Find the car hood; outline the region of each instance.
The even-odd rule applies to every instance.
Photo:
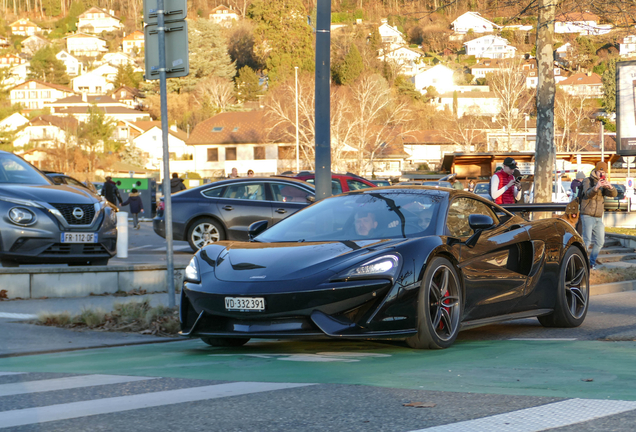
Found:
[[[12,198],[59,204],[93,204],[99,201],[96,197],[87,190],[83,191],[78,188],[62,185],[20,185],[13,184],[9,185],[0,185],[0,196]]]
[[[379,251],[391,248],[405,240],[389,240],[345,241],[305,243],[259,243],[237,242],[229,244],[217,257],[215,275],[220,280],[237,282],[244,281],[254,282],[259,281],[292,280],[310,276],[323,271],[330,270],[334,272],[340,271],[339,267],[351,265],[368,257],[375,256]]]

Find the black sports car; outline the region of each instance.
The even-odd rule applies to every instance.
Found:
[[[461,329],[517,318],[537,317],[543,326],[572,327],[582,324],[587,312],[589,295],[589,265],[582,239],[566,221],[554,218],[529,221],[472,193],[450,189],[418,186],[394,186],[350,192],[322,200],[296,213],[265,230],[266,222],[256,222],[250,228],[251,242],[220,242],[204,247],[194,256],[186,270],[180,315],[183,336],[198,337],[212,346],[241,346],[251,338],[302,338],[319,337],[404,339],[412,348],[443,348],[451,346]],[[522,205],[520,209],[527,210],[533,205]]]

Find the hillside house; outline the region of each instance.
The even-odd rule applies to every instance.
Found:
[[[89,95],[104,95],[114,89],[113,82],[117,74],[118,69],[108,64],[104,64],[93,70],[76,77],[71,80],[71,85],[74,91],[80,93],[85,93]]]
[[[224,5],[220,5],[212,10],[209,15],[209,19],[215,23],[221,25],[225,27],[230,27],[233,21],[238,21],[240,17],[238,13],[234,10]]]
[[[52,115],[41,115],[31,120],[24,129],[19,132],[13,143],[15,147],[22,147],[27,144],[35,145],[38,148],[55,147],[59,145],[73,140],[74,133],[77,129],[78,124],[77,120],[71,117],[59,117]]]
[[[23,36],[27,37],[36,34],[41,33],[42,29],[31,21],[27,19],[20,19],[10,24],[11,32],[14,35]]]
[[[419,61],[423,55],[422,53],[417,50],[404,46],[398,48],[380,55],[377,59],[392,63],[399,69],[399,72],[407,76],[412,76],[416,74],[420,68]]]
[[[631,57],[636,56],[636,35],[628,35],[621,40],[619,46],[619,53],[621,57]]]
[[[406,39],[403,33],[398,30],[397,28],[390,25],[383,19],[383,23],[379,26],[378,30],[384,44],[388,45],[388,50],[392,50],[401,46],[407,45]]]
[[[131,124],[135,136],[130,138],[135,147],[140,150],[147,161],[145,169],[161,169],[163,162],[162,134],[161,121],[138,121]],[[186,144],[187,136],[186,132],[178,129],[176,125],[171,125],[169,129],[168,138],[169,156],[171,160],[177,160],[184,159],[185,155],[191,156],[194,148]],[[192,159],[187,158],[189,162],[193,163]]]
[[[64,50],[62,50],[55,55],[57,59],[63,62],[66,68],[66,73],[71,77],[77,76],[82,74],[83,68],[83,64],[76,58]]]
[[[453,90],[454,85],[454,81],[453,77],[454,71],[446,66],[438,64],[420,72],[411,79],[415,86],[416,90],[424,94],[426,93],[428,87],[432,86],[435,87],[438,93],[442,94]]]
[[[494,92],[467,92],[463,93],[457,93],[457,109],[456,116],[461,117],[465,115],[494,116],[498,115],[501,110],[501,100],[496,96]],[[446,110],[453,114],[453,98],[453,93],[446,93],[432,100],[431,103],[439,110]]]
[[[14,54],[5,54],[0,56],[0,67],[12,67],[21,64],[26,63],[26,60]]]
[[[18,64],[9,68],[9,73],[2,82],[2,88],[8,88],[13,87],[23,83],[27,81],[29,75],[30,69],[30,62],[26,62],[24,63]]]
[[[91,7],[78,17],[77,27],[79,32],[95,34],[100,34],[103,32],[110,32],[123,29],[123,25],[118,18],[115,17],[112,10],[108,11],[95,7]]]
[[[583,35],[600,35],[609,33],[613,28],[613,26],[608,24],[604,25],[598,24],[599,20],[598,16],[587,11],[585,12],[570,12],[558,15],[555,20],[555,33],[575,33]]]
[[[508,63],[501,59],[479,59],[476,64],[471,67],[470,72],[474,77],[476,79],[481,78],[485,78],[487,74],[492,73],[501,69],[505,68]]]
[[[106,41],[98,37],[82,33],[77,33],[66,37],[66,51],[73,55],[88,57],[96,57],[109,51],[106,45]]]
[[[38,35],[31,35],[21,42],[22,49],[21,50],[22,53],[27,55],[27,56],[31,57],[40,49],[51,44],[50,41]]]
[[[415,169],[420,165],[425,163],[433,170],[438,170],[440,166],[443,155],[454,150],[454,145],[442,131],[438,130],[418,130],[405,133],[402,137],[404,151],[409,155],[406,160]]]
[[[567,42],[555,50],[555,58],[560,59],[565,59],[569,57],[574,49],[571,43]]]
[[[526,88],[531,89],[536,88],[538,83],[538,71],[537,66],[536,59],[527,59],[522,66],[522,70],[526,77]],[[559,63],[555,61],[554,64],[554,74],[555,80],[557,84],[567,79],[571,74],[570,72],[566,70],[559,66]]]
[[[118,89],[113,90],[110,96],[119,102],[133,109],[142,109],[143,107],[142,99],[143,97],[141,92],[137,89],[129,87],[124,85],[117,88]]]
[[[29,120],[23,115],[19,113],[14,113],[9,116],[5,118],[0,121],[0,131],[14,131],[25,125],[29,123]]]
[[[290,168],[295,161],[295,145],[276,131],[268,132],[271,128],[264,111],[253,111],[249,112],[227,112],[218,114],[196,125],[186,144],[194,146],[193,170],[207,177],[229,174],[233,168],[237,168],[239,173],[246,173],[249,168],[260,174],[276,174]]]
[[[465,51],[467,55],[473,55],[477,58],[489,58],[493,59],[512,58],[514,57],[517,49],[509,44],[508,40],[494,35],[487,35],[469,41],[464,43]]]
[[[143,53],[144,46],[145,42],[145,37],[143,32],[137,30],[125,37],[122,41],[122,51],[127,54],[132,55],[139,55]]]
[[[108,64],[114,67],[117,67],[129,64],[133,66],[135,70],[139,69],[134,59],[129,55],[122,52],[109,52],[104,55],[101,60],[102,64]]]
[[[10,44],[9,40],[8,39],[4,37],[0,37],[0,48],[5,48],[9,46]]]
[[[453,29],[456,34],[465,34],[472,30],[472,32],[480,34],[485,33],[490,33],[502,27],[482,17],[479,12],[466,12],[451,23]]]
[[[586,74],[580,72],[572,75],[559,83],[560,87],[567,93],[573,96],[588,98],[601,98],[605,94],[601,77],[597,74],[590,72]]]
[[[29,110],[38,109],[42,109],[45,103],[54,101],[72,95],[73,91],[69,88],[65,86],[43,82],[38,80],[29,80],[10,89],[10,98],[11,104],[20,104]]]

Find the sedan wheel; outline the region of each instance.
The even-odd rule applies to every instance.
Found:
[[[571,246],[566,253],[563,258],[560,271],[559,284],[557,290],[554,310],[552,314],[538,317],[539,322],[546,327],[576,327],[582,324],[585,318],[587,312],[589,301],[589,273],[587,261],[579,248]]]
[[[435,349],[446,348],[452,345],[457,336],[461,320],[462,308],[461,291],[458,274],[451,262],[443,257],[436,257],[428,264],[424,275],[418,298],[418,319],[417,334],[407,339],[407,343],[410,347],[420,349]]]
[[[217,222],[209,218],[203,218],[195,222],[190,228],[188,234],[188,241],[191,247],[195,252],[207,245],[223,240],[224,236],[222,229]]]

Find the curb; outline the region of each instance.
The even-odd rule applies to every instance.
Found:
[[[590,285],[590,296],[602,295],[636,290],[636,280],[630,280],[628,281],[622,281],[603,284],[595,285]]]

